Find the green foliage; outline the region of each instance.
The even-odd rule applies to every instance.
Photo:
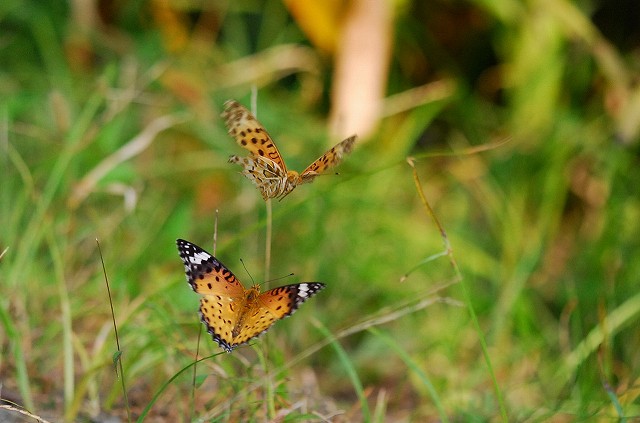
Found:
[[[395,2],[387,96],[379,122],[336,171],[296,190],[281,202],[274,201],[271,218],[255,188],[225,160],[239,151],[218,118],[224,99],[235,98],[250,107],[252,88],[257,88],[257,113],[292,169],[300,170],[332,144],[326,121],[337,55],[315,47],[311,28],[280,1],[215,3],[202,8],[165,2],[131,2],[107,5],[89,17],[73,3],[5,1],[0,8],[0,254],[0,330],[2,395],[17,398],[29,411],[71,420],[103,412],[126,416],[122,390],[112,362],[121,361],[134,417],[244,421],[327,419],[481,421],[503,419],[540,421],[555,418],[632,418],[640,413],[637,399],[640,298],[637,291],[640,247],[638,133],[637,43],[615,36],[628,30],[630,17],[597,1],[583,10],[581,3],[504,1],[496,2]],[[174,241],[181,236],[211,250],[216,210],[219,214],[216,254],[248,286],[240,258],[256,282],[264,280],[266,227],[272,225],[270,279],[294,273],[292,281],[324,281],[328,288],[249,347],[223,355],[197,322],[197,296],[187,287]],[[405,157],[413,156],[426,196],[445,230],[464,283],[452,270],[438,230],[425,213]],[[101,240],[122,350],[117,349],[96,239]],[[448,81],[446,96],[401,96],[432,81]],[[617,15],[615,29],[604,17]],[[349,15],[343,10],[332,10],[342,20]]]

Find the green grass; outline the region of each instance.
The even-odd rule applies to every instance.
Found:
[[[334,142],[328,127],[336,55],[315,47],[313,36],[329,34],[295,20],[280,1],[249,2],[189,10],[138,3],[101,11],[104,24],[85,29],[87,15],[74,15],[67,5],[9,1],[0,6],[0,272],[0,369],[3,397],[50,421],[85,421],[100,413],[127,418],[127,402],[134,419],[154,418],[215,421],[515,421],[635,419],[640,413],[638,398],[640,208],[635,41],[624,37],[630,17],[614,10],[616,25],[608,24],[608,5],[593,3],[591,11],[563,1],[544,6],[507,0],[499,2],[441,3],[408,2],[395,4],[390,63],[381,118],[336,171],[296,190],[268,211],[256,190],[226,159],[240,152],[218,117],[224,101],[233,97],[249,107],[252,89],[257,89],[257,112],[291,168],[301,170]],[[211,251],[216,210],[218,214],[216,255],[248,286],[251,282],[240,261],[255,280],[273,285],[298,281],[323,281],[328,287],[249,346],[224,355],[197,321],[198,297],[186,283],[174,239],[183,237]],[[96,239],[100,240],[120,341],[119,354]],[[424,207],[423,192],[447,236],[444,251],[441,231]],[[406,157],[413,156],[418,188]],[[5,405],[0,413],[19,413]],[[114,353],[123,367],[115,371]],[[264,249],[269,229],[271,250]]]

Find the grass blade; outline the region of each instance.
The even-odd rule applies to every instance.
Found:
[[[404,361],[407,366],[418,378],[424,385],[432,399],[434,404],[438,410],[441,421],[445,423],[448,423],[448,419],[443,405],[435,388],[427,376],[413,359],[408,355],[406,351],[401,348],[397,342],[384,332],[375,327],[372,327],[367,330],[377,336],[397,353],[400,358]]]
[[[325,326],[318,322],[316,322],[316,326],[325,337],[331,341],[330,345],[336,353],[340,362],[345,370],[353,386],[360,403],[362,412],[362,421],[367,422],[371,422],[371,415],[369,409],[368,402],[361,382],[356,369],[344,348],[340,344],[337,339]]]

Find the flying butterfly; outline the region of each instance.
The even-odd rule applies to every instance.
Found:
[[[176,243],[184,266],[187,280],[193,290],[203,296],[200,302],[200,316],[208,332],[219,345],[228,352],[265,332],[277,321],[292,314],[304,302],[326,286],[322,283],[308,282],[283,286],[261,293],[258,285],[246,289],[229,269],[213,256],[198,246],[186,240],[178,239]]]
[[[224,105],[224,110],[221,115],[225,122],[229,133],[239,145],[249,151],[247,158],[233,155],[229,158],[229,163],[237,163],[243,167],[242,173],[258,187],[265,201],[270,198],[277,198],[282,199],[300,184],[309,183],[326,170],[339,164],[345,155],[352,151],[356,139],[354,135],[342,141],[329,150],[300,173],[292,170],[288,170],[273,140],[257,119],[242,105],[234,100],[228,100]]]

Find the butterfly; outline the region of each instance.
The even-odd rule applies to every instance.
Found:
[[[242,173],[258,187],[265,201],[270,198],[277,198],[282,199],[292,191],[296,186],[311,182],[324,171],[339,164],[345,155],[352,151],[356,139],[354,135],[342,141],[329,150],[300,173],[287,169],[283,159],[278,150],[273,140],[257,119],[243,106],[235,100],[228,100],[224,105],[224,110],[221,115],[225,122],[229,133],[241,147],[249,151],[248,157],[230,156],[229,162],[238,164],[243,167]]]
[[[192,289],[203,296],[200,303],[200,316],[209,333],[222,349],[228,352],[263,333],[277,321],[292,314],[304,302],[325,287],[324,283],[308,282],[283,286],[261,293],[259,285],[246,289],[229,269],[213,256],[198,246],[186,240],[178,239],[176,243],[185,268],[186,278]]]

